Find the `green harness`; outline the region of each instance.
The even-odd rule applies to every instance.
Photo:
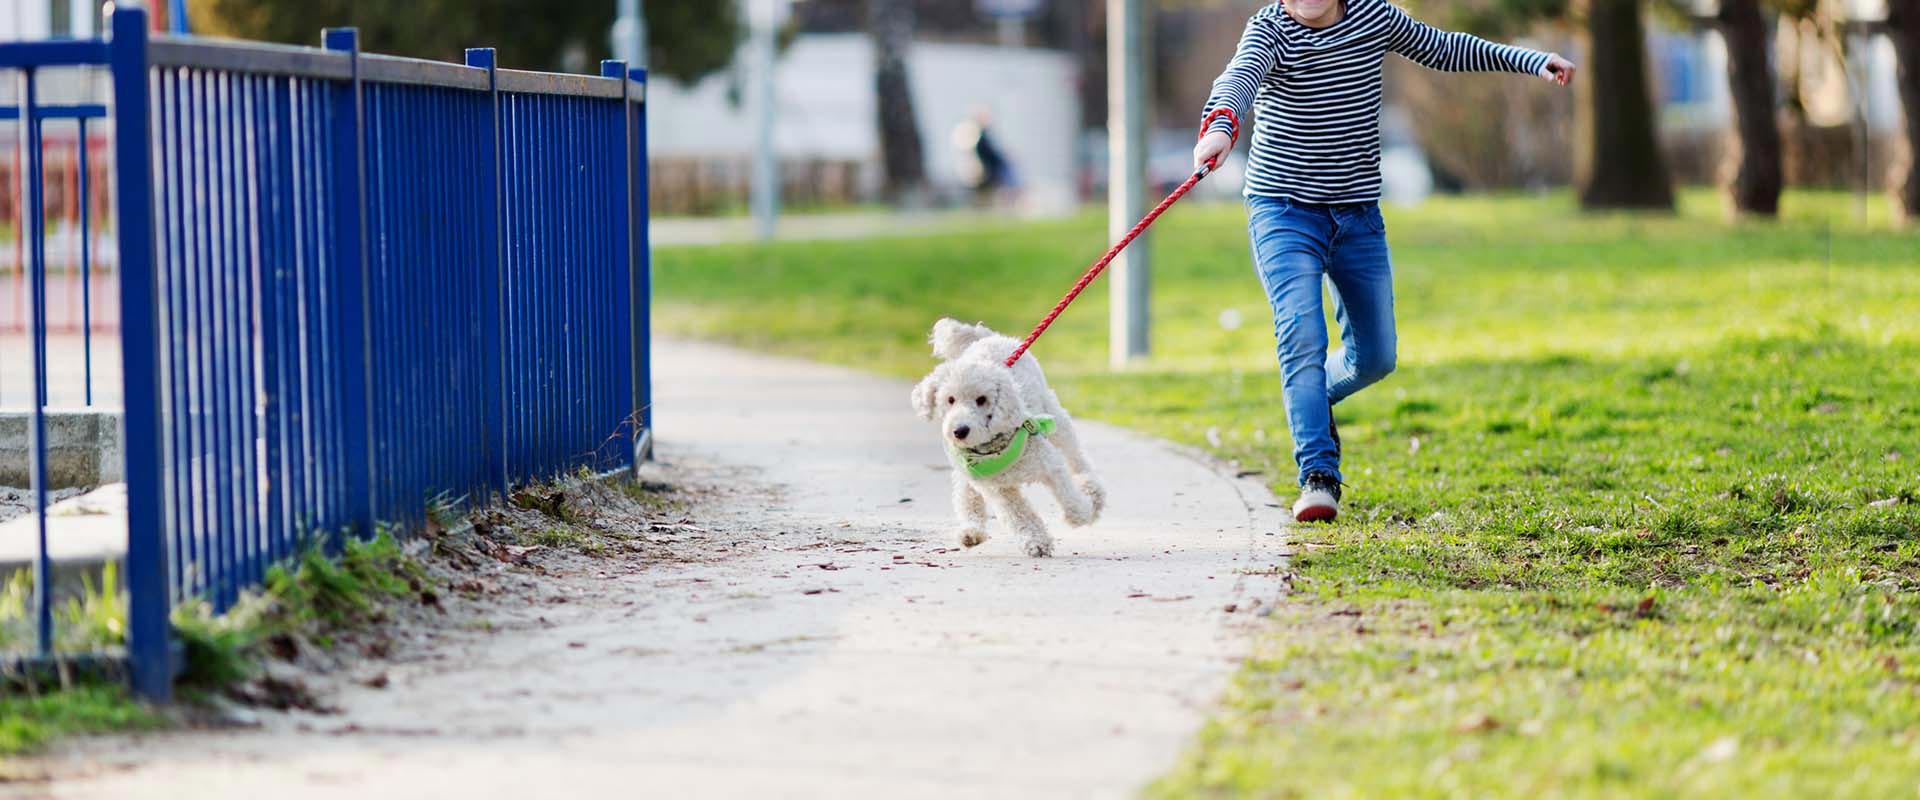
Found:
[[[949,449],[957,467],[963,467],[973,478],[990,478],[1003,472],[1017,462],[1023,454],[1030,436],[1050,434],[1057,426],[1052,416],[1040,415],[1029,419],[1016,428],[1006,446],[996,452],[981,454],[972,450],[950,445]]]

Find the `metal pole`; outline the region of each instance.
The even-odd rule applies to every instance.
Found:
[[[753,99],[755,135],[751,189],[751,203],[757,235],[764,240],[772,238],[776,232],[780,190],[778,161],[774,140],[774,129],[776,113],[774,77],[776,16],[778,12],[776,0],[748,0],[752,3],[750,19],[752,29]]]
[[[1150,39],[1146,27],[1145,0],[1108,0],[1109,146],[1109,241],[1118,242],[1147,211],[1148,51]],[[1117,368],[1149,353],[1149,239],[1144,233],[1113,265],[1110,281],[1110,362]]]
[[[614,59],[624,61],[632,68],[646,68],[647,33],[642,0],[618,0],[616,21],[612,34]]]

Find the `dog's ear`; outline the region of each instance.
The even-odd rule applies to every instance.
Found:
[[[930,421],[934,419],[935,395],[939,387],[940,380],[944,373],[944,369],[937,369],[920,381],[912,390],[910,399],[916,414],[925,420]]]

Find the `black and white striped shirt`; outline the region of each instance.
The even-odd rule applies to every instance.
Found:
[[[1204,112],[1228,106],[1244,121],[1251,106],[1255,119],[1245,193],[1319,204],[1374,203],[1380,195],[1382,76],[1385,53],[1394,52],[1426,67],[1444,71],[1503,71],[1538,74],[1548,62],[1548,54],[1520,47],[1494,44],[1468,34],[1443,32],[1416,20],[1386,0],[1346,0],[1346,14],[1339,22],[1321,29],[1302,25],[1277,2],[1255,13],[1225,71],[1215,82]],[[1230,124],[1224,116],[1212,122],[1209,131],[1230,131]]]

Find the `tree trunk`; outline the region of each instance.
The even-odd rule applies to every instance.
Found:
[[[1905,130],[1909,155],[1905,173],[1896,189],[1898,205],[1908,223],[1920,223],[1920,0],[1888,0],[1888,24],[1896,55],[1899,92],[1905,117]]]
[[[1728,81],[1736,119],[1737,162],[1728,191],[1736,215],[1777,216],[1783,181],[1782,147],[1775,102],[1776,89],[1769,57],[1771,50],[1766,21],[1761,12],[1760,0],[1721,0],[1718,20],[1729,58]]]
[[[1644,32],[1638,0],[1582,0],[1587,24],[1582,49],[1590,61],[1581,72],[1576,144],[1576,182],[1582,207],[1590,209],[1617,208],[1674,209],[1671,181],[1658,144],[1656,120],[1648,89]]]
[[[906,60],[914,29],[914,10],[912,0],[867,0],[867,24],[874,43],[877,120],[882,158],[885,195],[893,202],[909,202],[918,200],[926,181],[922,140],[915,113]]]

